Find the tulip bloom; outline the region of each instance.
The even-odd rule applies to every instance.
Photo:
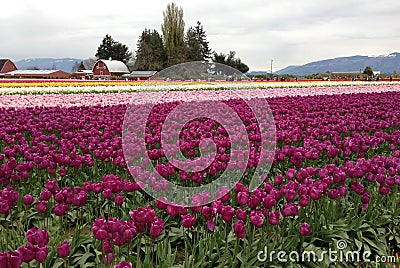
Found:
[[[217,209],[206,206],[204,208],[203,206],[202,213],[203,217],[205,218],[207,222],[207,226],[210,231],[214,231],[215,227],[214,218],[216,214],[216,210]]]
[[[300,206],[305,207],[309,205],[310,201],[307,195],[303,195],[300,197],[299,204]]]
[[[28,206],[32,204],[34,201],[34,199],[32,195],[28,194],[26,194],[23,198],[23,204]]]
[[[298,214],[299,207],[297,206],[299,205],[291,204],[286,204],[283,206],[282,213],[285,217],[292,216],[294,216]]]
[[[181,215],[182,221],[182,226],[185,228],[192,228],[196,223],[196,219],[192,214],[188,214],[186,215]]]
[[[389,194],[391,190],[390,187],[386,184],[381,184],[379,188],[379,192],[384,195],[388,195]]]
[[[155,217],[151,223],[150,226],[150,235],[155,238],[159,236],[164,229],[164,223],[162,219],[157,217]]]
[[[250,213],[250,221],[253,225],[257,227],[261,227],[263,225],[264,221],[264,216],[260,210],[252,210]]]
[[[10,204],[8,200],[3,200],[5,199],[0,198],[0,214],[7,214],[9,212],[11,208]]]
[[[124,198],[122,194],[116,194],[114,198],[114,202],[117,206],[121,206],[123,204],[124,200]]]
[[[304,222],[300,227],[300,235],[303,236],[307,236],[311,234],[312,233],[312,229],[308,223]]]
[[[249,194],[248,192],[244,192],[242,191],[238,193],[236,197],[238,202],[240,206],[242,206],[246,204],[247,204],[248,198],[249,198]]]
[[[36,227],[33,227],[27,231],[26,234],[26,238],[28,242],[34,245],[37,245],[41,247],[46,245],[49,241],[49,236],[47,230],[43,229],[36,229]]]
[[[263,202],[263,206],[268,209],[271,209],[276,203],[276,199],[271,195],[267,195],[269,196],[264,197],[262,201]]]
[[[70,254],[70,244],[68,242],[64,241],[64,242],[57,246],[57,252],[59,257],[64,258],[68,257]]]
[[[35,258],[37,262],[44,262],[46,260],[49,250],[50,249],[46,246],[42,246],[44,247],[38,247],[37,252],[36,250]]]
[[[132,268],[132,264],[129,262],[121,261],[123,262],[121,262],[114,266],[114,268]]]
[[[37,202],[36,205],[37,210],[41,213],[43,213],[47,212],[48,207],[46,206],[48,206],[48,202],[47,201],[43,201],[41,200]]]
[[[226,222],[231,222],[235,213],[234,208],[230,207],[232,206],[226,205],[228,206],[223,206],[221,211],[222,219]]]
[[[243,239],[246,235],[246,229],[243,221],[242,220],[238,220],[237,222],[233,224],[233,229],[235,234],[238,238]]]
[[[238,208],[236,212],[236,218],[239,220],[245,221],[247,218],[247,211],[241,208]]]

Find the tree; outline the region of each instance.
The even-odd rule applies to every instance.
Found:
[[[86,70],[85,69],[85,67],[83,61],[81,61],[80,66],[79,64],[78,71]]]
[[[210,47],[209,48],[209,43],[207,40],[207,36],[200,22],[198,21],[196,26],[195,29],[198,40],[199,40],[201,52],[204,60],[206,60],[211,59],[212,53],[212,51]]]
[[[83,62],[83,64],[86,70],[92,70],[97,60],[96,58],[90,57],[92,58],[85,59]]]
[[[168,64],[169,66],[184,62],[186,59],[186,50],[184,42],[184,30],[185,24],[183,20],[183,11],[181,7],[177,7],[175,3],[167,4],[167,9],[163,13],[164,18],[163,23],[161,27],[166,48],[168,57]]]
[[[167,67],[167,52],[163,44],[162,38],[159,33],[155,30],[149,30],[145,29],[142,34],[139,38],[137,45],[136,56],[136,61],[133,68],[135,70],[154,70],[159,71]]]
[[[370,77],[371,75],[372,77],[374,73],[373,72],[372,68],[369,66],[367,66],[364,70],[363,74],[364,74]]]
[[[211,58],[211,50],[209,47],[209,43],[206,38],[208,38],[200,22],[198,21],[196,26],[188,29],[186,33],[185,40],[187,47],[187,59],[190,61],[200,61],[198,60],[206,61]]]
[[[214,52],[213,57],[213,61],[219,63],[227,65],[238,70],[243,73],[246,73],[249,69],[249,67],[245,64],[242,62],[240,58],[235,58],[236,52],[234,51],[230,51],[228,55],[221,53],[217,54],[219,53]]]
[[[71,69],[71,73],[76,73],[74,72],[85,70],[85,67],[83,62],[82,60],[79,64],[79,62],[75,62]]]
[[[214,51],[213,57],[213,61],[218,63],[225,64],[226,64],[226,55],[223,53],[219,53],[219,54],[215,52]]]
[[[121,61],[125,63],[128,62],[132,55],[127,46],[122,44],[121,43],[114,40],[111,36],[107,34],[102,41],[102,42],[98,48],[97,51],[96,55],[97,59],[109,59]]]
[[[194,28],[190,27],[187,31],[185,37],[185,42],[187,46],[187,60],[190,61],[201,61],[203,60],[203,56],[202,56],[200,43],[197,37],[197,35]]]

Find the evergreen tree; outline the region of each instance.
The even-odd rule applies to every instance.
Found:
[[[211,50],[209,47],[209,43],[207,40],[207,36],[200,22],[198,21],[196,27],[191,27],[187,30],[185,38],[186,43],[187,47],[187,59],[190,61],[200,61],[198,60],[206,61],[211,58]]]
[[[85,68],[84,63],[83,65],[83,61],[82,60],[79,64],[79,62],[75,62],[72,68],[71,69],[71,73],[75,73],[75,72],[84,70]]]
[[[187,47],[187,60],[190,61],[202,61],[203,59],[200,42],[199,43],[195,29],[191,26],[187,31],[186,33],[185,40]]]
[[[235,58],[236,52],[234,51],[230,51],[228,55],[221,53],[217,54],[219,53],[214,52],[213,57],[213,61],[219,63],[227,65],[238,70],[243,73],[246,73],[249,69],[249,67],[245,64],[242,62],[240,58]]]
[[[363,74],[365,74],[370,77],[371,75],[372,77],[374,73],[373,72],[373,68],[372,70],[371,66],[367,66],[364,70]]]
[[[159,33],[155,30],[151,30],[145,29],[142,34],[139,38],[137,45],[136,56],[136,61],[134,65],[134,70],[154,70],[159,71],[163,69],[167,66],[167,52],[163,44],[162,38]]]
[[[122,44],[121,43],[114,40],[111,36],[107,34],[103,39],[102,42],[98,48],[97,51],[96,55],[97,59],[104,59],[108,60],[109,59],[121,61],[125,63],[128,62],[132,55],[127,46]]]
[[[80,71],[85,70],[85,67],[83,61],[81,61],[81,63],[79,65],[77,70]]]
[[[200,22],[198,20],[196,27],[195,25],[195,30],[197,38],[200,44],[200,48],[203,59],[203,60],[207,60],[211,58],[212,51],[211,50],[209,46],[209,42],[207,40],[207,36]]]
[[[92,70],[97,60],[96,58],[92,57],[91,58],[85,59],[83,62],[83,64],[86,70]]]
[[[162,25],[161,25],[164,41],[166,47],[168,58],[168,65],[171,66],[180,63],[184,62],[186,59],[186,49],[184,41],[184,30],[185,24],[183,20],[183,11],[181,7],[177,7],[175,3],[167,4],[167,11],[163,12],[164,20]]]

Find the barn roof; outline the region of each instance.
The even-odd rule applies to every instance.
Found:
[[[91,74],[93,74],[93,71],[91,70],[81,70],[74,73],[78,73]]]
[[[8,60],[9,59],[0,59],[0,71],[2,69],[5,64]]]
[[[129,73],[129,71],[127,67],[122,61],[110,60],[100,60],[97,62],[102,61],[106,66],[110,73]]]
[[[59,70],[15,70],[10,72],[6,73],[9,75],[48,75],[57,72],[61,71]]]
[[[134,71],[129,75],[132,77],[150,77],[156,74],[157,71]]]
[[[0,59],[0,72],[2,70],[7,61],[9,61],[9,59]]]

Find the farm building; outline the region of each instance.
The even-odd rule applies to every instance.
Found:
[[[140,81],[143,81],[148,80],[158,72],[156,71],[133,71],[132,73],[122,76],[125,77],[129,79]]]
[[[78,79],[91,79],[93,76],[93,71],[91,70],[80,70],[76,72],[72,74],[72,76]]]
[[[60,70],[13,70],[15,71],[8,72],[4,74],[5,77],[10,78],[37,78],[56,79],[67,79],[71,78],[71,74],[68,73]]]
[[[10,60],[8,59],[0,59],[0,74],[3,75],[6,73],[17,70],[17,68],[15,64]]]
[[[117,77],[117,78],[120,77],[125,74],[129,74],[129,71],[127,67],[124,63],[120,61],[110,60],[103,60],[101,59],[97,61],[93,67],[93,78],[98,79],[109,79]]]

